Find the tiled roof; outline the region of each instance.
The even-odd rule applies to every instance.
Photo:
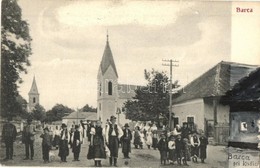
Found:
[[[241,79],[238,83],[234,85],[233,89],[227,92],[227,95],[223,99],[229,102],[253,102],[251,101],[259,102],[260,104],[260,67],[254,71],[252,72],[247,76]]]
[[[118,94],[120,99],[131,99],[136,95],[135,90],[139,88],[141,86],[134,85],[122,84],[118,84]]]
[[[97,113],[93,112],[73,112],[69,115],[62,118],[65,119],[78,119],[93,120],[97,120]]]
[[[102,74],[103,76],[105,72],[106,72],[110,65],[111,65],[111,66],[115,72],[115,73],[118,78],[118,75],[114,61],[113,57],[109,44],[109,42],[107,41],[103,55],[102,60],[100,64],[101,72],[102,70]]]
[[[216,96],[223,96],[230,89],[242,78],[246,76],[258,66],[242,64],[230,62],[226,62],[222,61],[212,68],[194,80],[186,86],[178,93],[180,95],[173,99],[173,103],[178,103],[193,99],[200,98]]]

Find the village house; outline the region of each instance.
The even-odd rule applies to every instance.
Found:
[[[204,132],[214,144],[227,144],[229,133],[229,112],[230,108],[228,105],[224,105],[220,103],[220,98],[225,95],[227,91],[231,89],[240,79],[248,75],[251,71],[256,69],[257,66],[222,61],[184,87],[173,100],[172,112],[174,113],[174,120],[173,118],[174,125],[178,124],[181,125],[186,121],[192,129],[196,128],[196,129]]]
[[[62,118],[62,123],[64,123],[70,127],[73,125],[78,124],[80,124],[81,119],[83,121],[97,121],[97,113],[95,112],[75,112],[77,111],[73,112],[67,116],[66,116]]]
[[[258,69],[252,72],[247,76],[240,80],[233,88],[233,89],[227,92],[226,96],[222,97],[221,103],[230,105],[230,134],[229,138],[228,145],[234,147],[254,149],[260,149],[260,67]]]

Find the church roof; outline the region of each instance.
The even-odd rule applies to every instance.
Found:
[[[102,75],[104,75],[104,74],[107,70],[109,67],[110,66],[112,67],[117,77],[118,77],[118,75],[114,61],[111,49],[110,48],[109,42],[108,39],[108,34],[107,36],[107,40],[105,48],[103,55],[102,60],[100,64],[101,72],[102,70]]]
[[[36,83],[35,77],[34,75],[33,82],[31,88],[29,92],[29,94],[39,94]]]
[[[97,113],[95,112],[73,112],[67,116],[63,117],[63,119],[79,119],[90,120],[94,121],[97,120]]]
[[[118,84],[118,88],[117,86],[118,91],[118,95],[120,99],[133,99],[134,96],[135,98],[136,92],[135,94],[135,90],[139,88],[141,86],[134,85],[122,84]]]
[[[242,64],[230,62],[226,62],[222,61],[206,72],[194,80],[177,93],[180,95],[174,98],[173,99],[173,103],[178,103],[193,99],[217,96],[224,96],[228,90],[232,89],[233,86],[242,78],[248,75],[249,73],[257,68],[257,66],[251,65]]]

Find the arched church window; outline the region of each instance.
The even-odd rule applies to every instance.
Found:
[[[36,103],[36,99],[37,98],[33,97],[33,103]]]
[[[110,80],[108,83],[108,95],[112,95],[112,82]]]

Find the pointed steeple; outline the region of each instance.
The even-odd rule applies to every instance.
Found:
[[[29,92],[29,94],[39,94],[38,91],[36,83],[35,77],[34,75],[33,82],[31,88]]]
[[[113,57],[109,44],[109,36],[107,32],[107,39],[105,49],[103,55],[102,60],[100,64],[101,72],[102,70],[102,74],[103,76],[109,67],[110,66],[112,67],[117,77],[118,77],[118,75],[114,61]]]

